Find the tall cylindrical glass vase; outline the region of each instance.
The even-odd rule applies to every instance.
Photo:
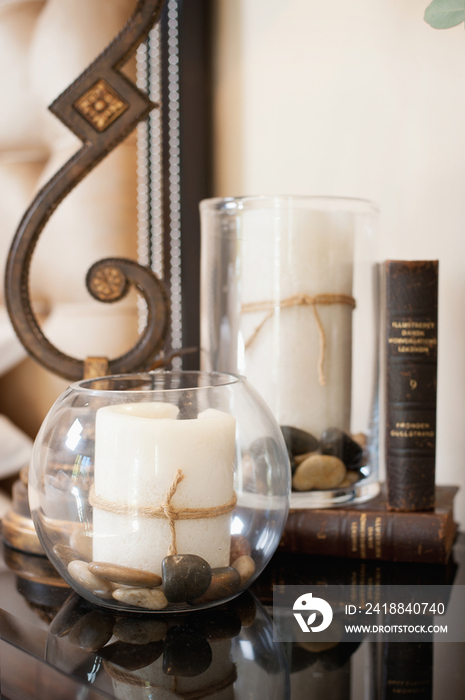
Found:
[[[265,399],[283,430],[293,468],[293,491],[290,508],[320,507],[368,499],[378,492],[378,390],[379,308],[376,223],[378,211],[369,201],[326,197],[246,197],[204,200],[201,204],[202,244],[201,336],[202,368],[209,371],[231,371],[243,373]]]

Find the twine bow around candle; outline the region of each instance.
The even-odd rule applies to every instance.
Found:
[[[176,534],[175,521],[180,520],[190,520],[215,518],[230,512],[235,508],[237,500],[235,492],[229,502],[218,506],[202,508],[175,507],[171,502],[179,485],[184,478],[183,470],[178,469],[168,490],[164,501],[158,506],[146,505],[133,505],[111,501],[102,496],[95,494],[94,486],[91,487],[89,502],[94,508],[122,515],[132,515],[136,512],[140,517],[166,519],[169,523],[171,538],[171,543],[168,550],[169,555],[177,554]]]
[[[267,321],[274,315],[276,308],[282,309],[300,306],[307,306],[312,307],[319,334],[319,353],[318,366],[319,382],[322,387],[326,382],[324,371],[324,362],[326,346],[326,337],[323,325],[317,309],[317,305],[322,305],[345,304],[349,306],[353,309],[356,307],[356,301],[351,295],[341,294],[320,294],[312,296],[305,294],[299,294],[284,299],[277,303],[272,301],[252,302],[242,305],[242,313],[249,313],[267,311],[268,313],[255,329],[250,338],[246,341],[245,346],[246,350],[250,347]]]

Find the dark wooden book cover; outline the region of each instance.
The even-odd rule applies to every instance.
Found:
[[[290,512],[280,545],[280,550],[320,555],[401,562],[447,563],[457,528],[453,519],[453,501],[458,488],[454,486],[436,486],[436,504],[433,511],[405,512],[390,511],[387,506],[386,490],[383,485],[380,495],[371,501],[360,505],[330,509],[298,510]]]
[[[386,462],[389,508],[396,510],[425,510],[434,508],[436,432],[437,341],[438,291],[438,261],[386,261]]]

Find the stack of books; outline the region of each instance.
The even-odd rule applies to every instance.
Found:
[[[387,560],[397,562],[447,563],[457,529],[453,516],[453,501],[458,488],[454,486],[436,486],[435,510],[416,512],[401,512],[388,509],[386,489],[383,484],[380,493],[374,500],[363,504],[331,509],[297,510],[290,512],[279,549],[283,551],[371,560]]]
[[[391,261],[385,263],[386,311],[386,457],[387,482],[377,498],[365,504],[332,509],[291,511],[280,546],[282,551],[353,558],[363,560],[388,560],[394,562],[410,562],[445,564],[448,560],[457,529],[453,516],[453,501],[458,488],[454,486],[435,486],[437,366],[438,270],[438,261]]]

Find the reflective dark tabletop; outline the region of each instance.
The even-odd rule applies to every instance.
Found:
[[[465,643],[386,643],[381,639],[332,645],[273,642],[272,611],[272,589],[275,584],[411,584],[465,584],[465,536],[460,535],[454,547],[453,557],[447,566],[364,561],[277,553],[250,591],[226,605],[200,613],[194,612],[182,615],[120,615],[93,606],[70,591],[45,558],[23,554],[3,546],[0,558],[0,665],[1,697],[10,700],[35,700],[114,698],[121,700],[167,700],[171,698],[227,700],[301,700],[385,700],[407,695],[422,700],[458,700],[465,696]]]

